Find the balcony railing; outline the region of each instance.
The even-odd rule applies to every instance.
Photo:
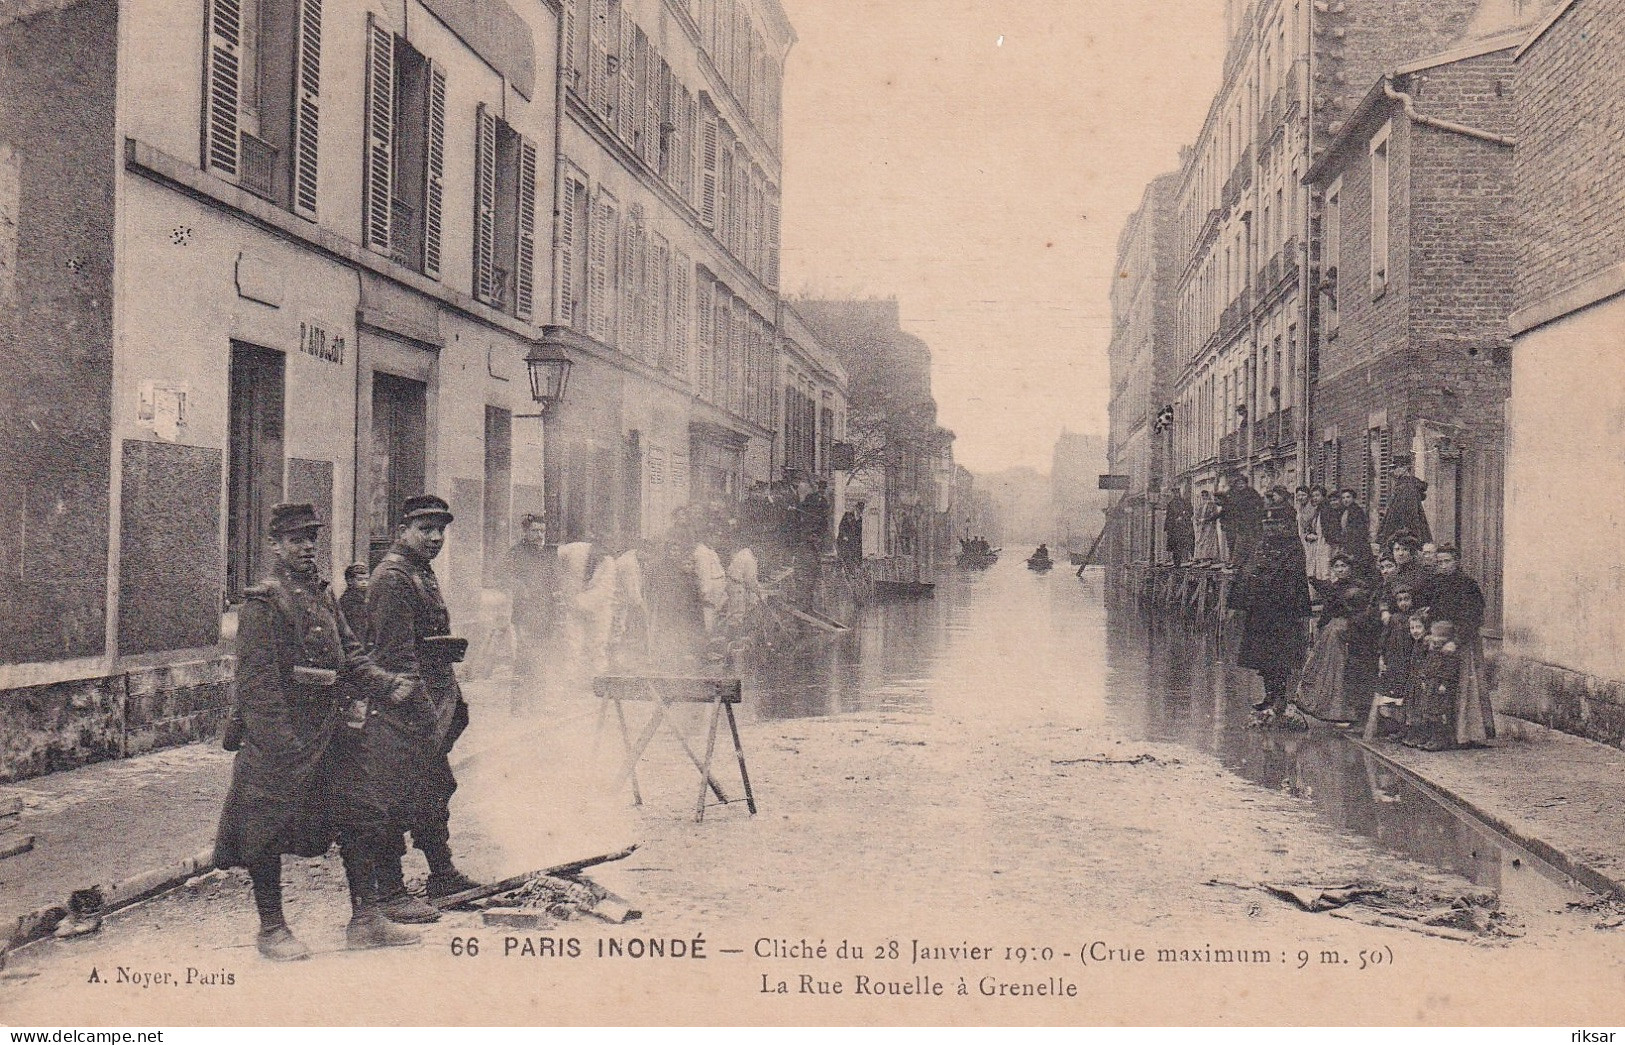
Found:
[[[241,188],[263,198],[274,202],[275,191],[274,187],[276,160],[279,152],[276,147],[249,133],[244,132],[240,135],[241,151],[241,161],[238,183]]]

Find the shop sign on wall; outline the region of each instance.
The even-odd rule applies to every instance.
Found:
[[[300,352],[326,362],[344,364],[346,344],[344,337],[331,335],[323,327],[311,322],[305,322],[300,324]]]

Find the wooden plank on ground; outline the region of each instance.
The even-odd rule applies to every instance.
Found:
[[[25,835],[0,842],[0,859],[3,859],[23,854],[33,849],[35,841],[35,835]]]
[[[625,859],[640,847],[635,844],[617,852],[591,857],[525,873],[444,897],[430,899],[430,903],[437,908],[445,910],[499,893],[516,889],[532,879],[544,875],[560,876],[574,874],[593,866]]]

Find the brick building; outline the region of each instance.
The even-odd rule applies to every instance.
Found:
[[[209,731],[225,709],[235,606],[264,563],[266,513],[276,500],[313,500],[327,519],[319,554],[327,570],[382,554],[403,496],[424,489],[446,496],[458,517],[439,568],[454,612],[466,616],[519,511],[541,506],[540,426],[514,415],[534,411],[523,362],[549,309],[545,246],[535,242],[552,192],[554,7],[426,0],[382,6],[359,0],[194,0],[158,5],[118,0],[26,0],[0,8],[0,311],[0,376],[16,404],[0,421],[0,476],[11,490],[2,551],[8,593],[0,613],[0,778],[14,778],[194,737]]]
[[[1168,464],[1165,459],[1171,433],[1158,419],[1169,398],[1174,359],[1174,304],[1177,293],[1174,208],[1179,175],[1176,171],[1154,180],[1147,188],[1139,209],[1129,218],[1119,236],[1112,292],[1113,331],[1108,353],[1111,379],[1106,469],[1109,473],[1130,476],[1130,487],[1122,496],[1120,514],[1106,558],[1111,563],[1151,559],[1157,547],[1155,508]]]
[[[1440,51],[1466,34],[1480,13],[1478,0],[1226,0],[1229,45],[1221,84],[1195,143],[1184,157],[1178,194],[1177,376],[1172,382],[1175,470],[1194,485],[1210,488],[1227,468],[1242,468],[1258,481],[1297,484],[1309,474],[1304,459],[1309,433],[1304,405],[1314,373],[1308,334],[1315,321],[1312,210],[1301,178],[1354,112],[1367,86],[1396,63]]]
[[[1613,0],[1564,0],[1516,52],[1514,156],[1519,242],[1511,395],[1508,414],[1504,649],[1500,664],[1500,701],[1509,711],[1618,745],[1625,741],[1625,569],[1620,564],[1625,535],[1617,495],[1625,485],[1625,383],[1620,376],[1619,347],[1625,340],[1625,244],[1619,233],[1625,202],[1625,101],[1615,63],[1625,47],[1625,8]]]
[[[1389,501],[1394,453],[1412,453],[1418,477],[1430,484],[1425,508],[1434,539],[1462,545],[1464,569],[1485,586],[1491,625],[1499,620],[1503,411],[1510,377],[1504,325],[1511,311],[1516,253],[1512,170],[1512,55],[1523,34],[1514,32],[1464,44],[1442,54],[1407,63],[1378,79],[1308,174],[1319,210],[1319,323],[1315,329],[1318,367],[1312,392],[1312,473],[1330,488],[1354,488],[1376,528]]]

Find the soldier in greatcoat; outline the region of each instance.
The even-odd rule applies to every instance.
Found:
[[[283,961],[306,958],[310,952],[287,927],[282,904],[281,858],[284,853],[310,857],[324,855],[335,835],[340,844],[354,912],[346,938],[352,949],[417,943],[418,935],[390,924],[378,909],[375,868],[384,825],[354,801],[368,777],[365,731],[369,708],[404,700],[412,693],[412,682],[379,669],[365,654],[315,563],[316,534],[321,523],[312,504],[277,504],[269,527],[273,558],[266,576],[246,592],[237,632],[236,698],[226,746],[238,752],[217,835],[215,865],[249,869],[260,921],[257,947],[266,958]]]
[[[418,680],[418,699],[384,709],[384,730],[399,780],[389,852],[380,865],[379,885],[385,913],[395,921],[424,922],[438,920],[438,911],[406,891],[400,862],[405,853],[404,832],[410,831],[413,845],[424,853],[431,871],[425,889],[431,899],[450,895],[476,886],[455,867],[449,843],[449,802],[458,785],[449,762],[450,749],[469,723],[468,709],[454,674],[454,664],[462,659],[467,642],[451,637],[450,617],[431,564],[444,546],[446,527],[454,520],[446,501],[434,495],[415,495],[405,500],[395,542],[373,572],[368,594],[372,655],[380,667]]]

